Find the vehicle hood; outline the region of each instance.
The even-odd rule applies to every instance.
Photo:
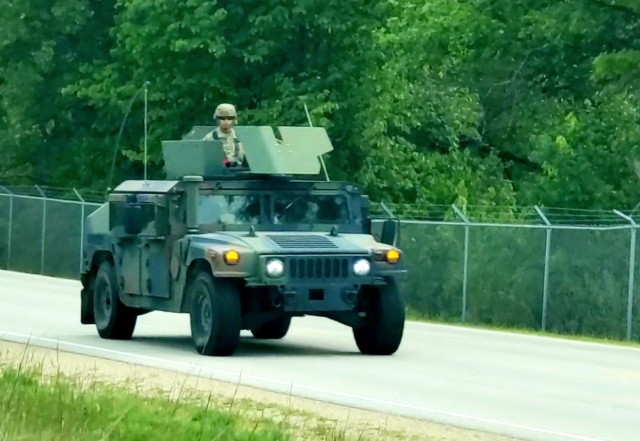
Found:
[[[208,243],[215,246],[232,246],[249,248],[260,254],[280,254],[284,255],[299,254],[369,254],[373,248],[387,247],[377,243],[372,236],[364,234],[341,234],[334,236],[327,233],[309,232],[257,232],[253,235],[243,232],[218,232],[216,233],[199,234],[191,238],[192,241],[203,244]]]

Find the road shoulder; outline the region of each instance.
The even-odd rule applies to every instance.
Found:
[[[114,361],[51,349],[0,340],[0,364],[14,364],[23,363],[41,368],[45,376],[59,372],[109,384],[132,386],[140,393],[159,392],[173,398],[206,394],[211,396],[216,406],[226,406],[249,413],[254,412],[260,415],[268,415],[276,421],[283,420],[293,428],[298,427],[318,436],[305,439],[330,439],[334,440],[363,439],[456,441],[509,441],[513,438],[424,421],[353,408],[267,391],[244,385],[237,385],[161,369]]]

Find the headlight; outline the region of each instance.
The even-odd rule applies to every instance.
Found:
[[[281,259],[274,258],[269,260],[266,265],[266,272],[269,277],[274,277],[274,278],[282,276],[284,272],[284,265]]]
[[[365,276],[369,274],[371,269],[371,266],[368,260],[364,259],[359,259],[354,263],[353,268],[354,273],[359,276]]]

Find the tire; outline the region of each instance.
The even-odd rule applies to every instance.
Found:
[[[242,324],[242,315],[239,289],[231,282],[226,280],[214,279],[210,273],[202,271],[193,280],[190,287],[190,296],[191,302],[190,317],[191,333],[194,344],[198,353],[208,356],[228,356],[234,353],[238,345]]]
[[[93,306],[93,313],[98,334],[104,339],[127,340],[131,338],[135,328],[137,320],[137,313],[132,309],[123,304],[119,298],[119,290],[113,265],[109,262],[105,261],[100,266],[96,276],[94,289]]]
[[[256,328],[251,330],[254,337],[258,339],[281,339],[285,337],[289,330],[291,322],[291,317],[287,316],[266,323]]]
[[[352,329],[356,344],[361,353],[368,355],[391,355],[397,351],[402,340],[405,320],[405,305],[399,294],[396,281],[391,278],[386,286],[374,287],[369,287],[362,292],[363,300],[369,305],[365,310],[369,317],[364,326]]]

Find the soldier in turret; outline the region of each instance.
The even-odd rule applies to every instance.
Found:
[[[217,106],[215,110],[214,117],[218,122],[218,127],[206,135],[202,140],[221,140],[226,156],[225,166],[230,167],[242,166],[245,155],[244,150],[242,145],[236,136],[235,132],[232,127],[237,118],[236,108],[231,104],[224,103]]]

